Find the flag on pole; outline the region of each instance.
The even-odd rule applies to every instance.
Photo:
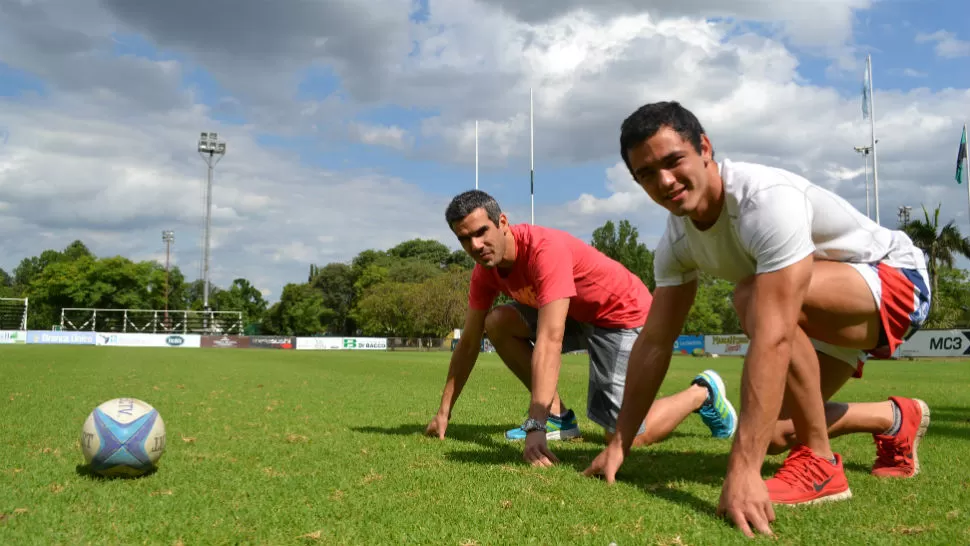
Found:
[[[958,184],[962,184],[965,163],[967,159],[967,129],[965,124],[964,126],[962,136],[958,152],[956,171],[955,177]]]
[[[862,106],[863,118],[864,120],[869,119],[870,113],[870,97],[871,91],[870,68],[870,57],[867,56],[866,68],[864,74],[862,90]]]

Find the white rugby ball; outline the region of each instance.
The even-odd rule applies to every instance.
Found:
[[[85,461],[96,474],[111,477],[119,476],[134,477],[143,475],[156,469],[160,458],[164,452],[166,436],[164,422],[156,409],[146,402],[133,398],[117,398],[102,403],[91,412],[83,424],[81,436],[81,448]]]

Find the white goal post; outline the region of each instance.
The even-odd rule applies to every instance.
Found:
[[[0,298],[0,330],[10,330],[27,331],[28,302],[28,298]]]

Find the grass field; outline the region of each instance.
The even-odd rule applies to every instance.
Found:
[[[613,486],[579,474],[602,447],[602,432],[582,417],[583,441],[551,444],[562,464],[552,469],[534,469],[521,462],[521,445],[504,442],[501,432],[522,420],[528,402],[524,390],[494,355],[483,355],[454,413],[446,442],[420,435],[436,409],[449,355],[445,353],[378,353],[5,346],[0,355],[0,544],[596,544],[737,544],[749,542],[735,529],[714,515],[730,443],[714,439],[694,414],[666,442],[632,452]],[[870,362],[864,380],[851,382],[839,400],[881,401],[891,394],[920,396],[932,407],[932,421],[920,453],[923,472],[913,480],[884,481],[868,475],[875,448],[870,435],[834,439],[834,447],[843,454],[854,497],[849,501],[814,507],[779,507],[775,528],[780,544],[970,544],[970,362]],[[105,480],[86,474],[77,441],[84,418],[98,403],[120,396],[138,397],[156,406],[165,421],[169,441],[158,472],[136,480]],[[667,394],[685,387],[696,372],[712,366],[723,374],[733,401],[737,404],[740,359],[676,358],[662,391]],[[586,364],[583,356],[565,358],[561,384],[563,399],[585,416]],[[783,457],[770,457],[764,473],[774,472]]]

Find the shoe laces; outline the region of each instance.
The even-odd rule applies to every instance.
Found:
[[[791,486],[801,485],[806,486],[811,486],[813,482],[819,482],[826,479],[827,475],[820,467],[818,460],[810,448],[803,446],[795,447],[774,476],[778,480]]]
[[[897,466],[902,462],[907,462],[904,454],[906,447],[903,442],[899,442],[896,436],[881,435],[876,437],[877,455],[876,467],[893,467]]]

